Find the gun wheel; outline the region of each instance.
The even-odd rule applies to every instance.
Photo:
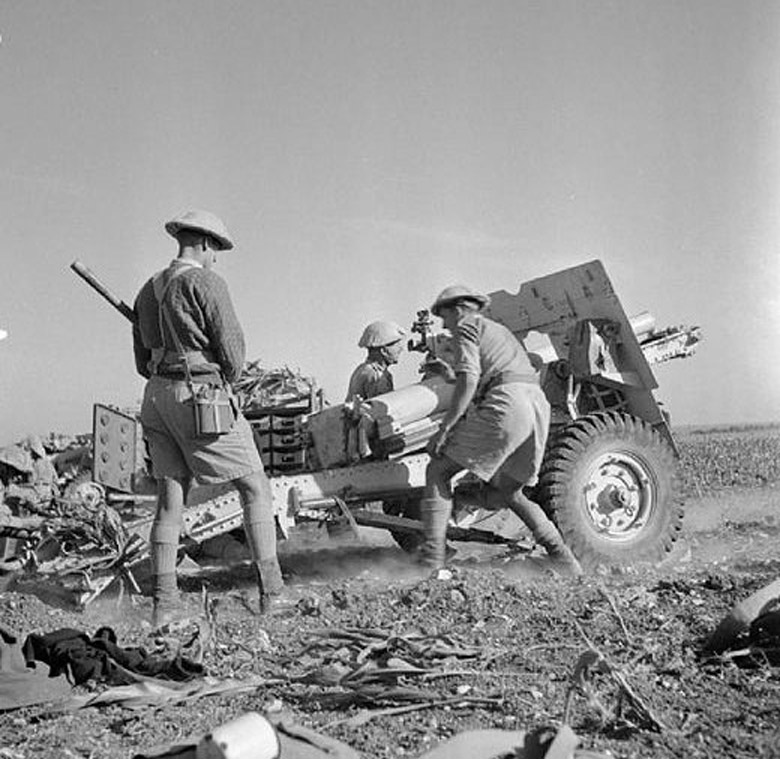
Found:
[[[668,441],[648,423],[630,415],[617,412],[601,412],[582,417],[559,431],[550,445],[541,473],[538,492],[540,501],[561,531],[565,540],[583,564],[631,564],[640,561],[657,561],[670,551],[681,530],[683,513],[682,504],[675,494],[676,455]]]

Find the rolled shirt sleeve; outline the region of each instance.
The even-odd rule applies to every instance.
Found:
[[[482,368],[480,352],[480,330],[478,320],[471,316],[466,316],[459,323],[453,337],[455,357],[453,368],[456,374],[463,373],[480,379],[482,372]]]

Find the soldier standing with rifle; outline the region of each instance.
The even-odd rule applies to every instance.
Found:
[[[191,210],[169,221],[164,227],[179,243],[178,257],[144,284],[136,299],[133,338],[136,368],[147,381],[140,416],[158,488],[157,511],[150,535],[153,582],[153,624],[157,627],[175,618],[179,604],[175,566],[183,511],[192,477],[202,484],[234,483],[243,505],[244,526],[258,582],[260,611],[267,611],[272,598],[282,592],[283,582],[276,552],[276,534],[271,491],[248,423],[239,410],[230,385],[237,379],[245,360],[245,342],[225,281],[212,270],[219,251],[233,249],[233,243],[223,222],[210,212]]]

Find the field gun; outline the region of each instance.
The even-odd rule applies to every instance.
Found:
[[[701,338],[698,327],[674,327],[658,330],[649,312],[628,319],[601,262],[596,260],[523,283],[517,293],[493,291],[487,315],[508,327],[526,347],[540,371],[542,386],[553,409],[548,446],[534,496],[558,526],[583,565],[618,564],[660,560],[672,546],[682,526],[683,507],[675,487],[677,454],[668,416],[654,395],[658,385],[650,366],[692,355]],[[422,381],[361,403],[322,407],[313,396],[262,407],[244,406],[269,474],[280,535],[306,520],[387,528],[404,548],[415,548],[421,531],[418,511],[428,457],[424,449],[446,407],[451,386],[441,373],[425,374],[426,362],[448,362],[447,336],[435,334],[429,313],[420,310],[414,323],[411,349],[422,352]],[[94,481],[113,491],[114,500],[135,498],[126,475],[136,470],[133,417],[98,404],[94,416]],[[184,516],[184,540],[198,542],[241,527],[241,509],[237,493],[196,488]],[[456,482],[454,515],[449,538],[508,543],[493,529],[480,529],[500,506],[481,491],[480,484],[468,475]],[[127,525],[130,532],[147,539],[152,518],[149,514]],[[364,446],[354,446],[356,428],[362,427]]]

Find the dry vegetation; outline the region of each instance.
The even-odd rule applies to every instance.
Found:
[[[731,488],[754,488],[777,485],[780,480],[780,425],[763,425],[759,426],[735,426],[716,428],[688,428],[676,434],[680,455],[681,485],[686,496],[695,496]]]
[[[0,758],[15,759],[38,757],[129,757],[138,751],[214,727],[246,711],[283,708],[301,722],[352,745],[364,758],[418,756],[441,740],[465,729],[492,727],[523,729],[561,722],[565,716],[586,746],[622,757],[780,757],[780,669],[758,658],[739,668],[733,660],[704,658],[701,644],[733,603],[780,575],[778,513],[767,513],[760,522],[718,524],[689,538],[688,547],[664,567],[638,567],[577,580],[557,578],[543,569],[543,562],[494,560],[460,563],[449,578],[414,577],[404,570],[404,558],[395,549],[355,547],[307,555],[290,564],[292,602],[285,612],[262,622],[247,612],[239,591],[251,585],[246,568],[217,568],[186,581],[187,601],[194,609],[202,605],[201,588],[208,588],[212,637],[205,650],[206,671],[216,678],[262,677],[267,684],[249,693],[208,697],[192,702],[133,711],[116,705],[64,713],[36,706],[0,715]],[[699,493],[717,493],[726,498],[738,487],[771,491],[779,482],[780,434],[775,427],[687,432],[679,436],[683,485],[694,506]],[[111,599],[82,613],[49,607],[31,595],[0,593],[0,620],[24,633],[72,625],[91,633],[103,622],[114,626],[123,645],[154,645],[145,622],[149,603],[118,609]],[[712,539],[748,549],[707,558],[698,549]]]

